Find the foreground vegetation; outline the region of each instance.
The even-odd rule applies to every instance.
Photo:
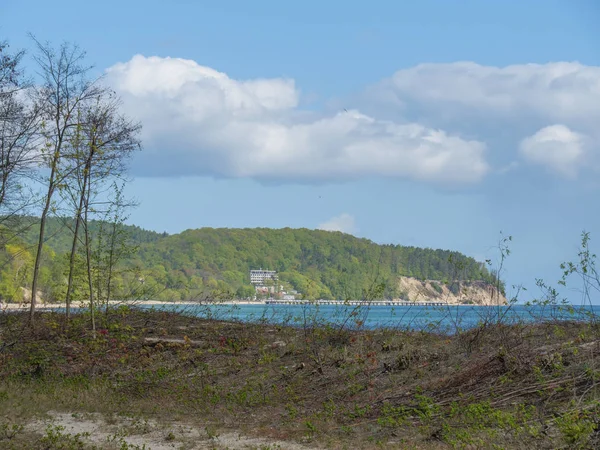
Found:
[[[594,323],[545,322],[535,324],[487,325],[454,335],[396,330],[350,331],[341,326],[322,325],[308,319],[294,327],[212,321],[158,311],[141,311],[122,308],[109,312],[94,338],[84,314],[77,315],[66,325],[62,314],[44,313],[38,317],[34,330],[25,326],[26,317],[20,314],[0,314],[0,447],[10,449],[50,449],[93,448],[87,435],[73,436],[57,426],[35,431],[29,425],[44,418],[51,411],[73,415],[98,413],[113,423],[126,420],[128,424],[94,448],[142,448],[128,445],[126,437],[150,432],[150,426],[176,448],[217,448],[219,434],[234,429],[246,434],[312,447],[353,448],[596,448],[600,443],[600,331]],[[199,429],[205,442],[185,440],[180,425]]]

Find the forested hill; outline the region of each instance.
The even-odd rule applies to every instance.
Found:
[[[361,298],[365,290],[374,283],[384,283],[391,288],[397,284],[396,279],[400,276],[409,276],[421,279],[440,280],[480,280],[488,282],[492,280],[491,274],[478,262],[457,252],[390,245],[381,245],[343,233],[303,229],[221,229],[203,228],[165,237],[155,242],[141,245],[132,263],[149,269],[156,282],[174,286],[185,281],[194,285],[212,284],[238,291],[240,287],[249,286],[249,269],[265,268],[278,271],[281,280],[289,283],[297,290],[312,298]]]
[[[494,277],[482,264],[457,252],[392,245],[381,245],[343,233],[304,229],[223,229],[203,228],[172,235],[144,230],[135,226],[125,226],[130,242],[138,248],[122,262],[122,269],[135,271],[135,279],[145,279],[145,285],[158,287],[152,295],[160,299],[189,299],[211,290],[217,290],[242,297],[248,296],[252,291],[249,279],[249,270],[260,268],[277,270],[282,281],[310,298],[360,299],[373,284],[386,284],[386,297],[397,297],[398,276],[408,276],[420,279],[445,281],[462,280],[492,282]],[[56,283],[57,275],[64,272],[72,237],[67,220],[54,218],[48,224],[46,247],[51,256],[45,259],[48,269],[48,283]],[[31,248],[37,237],[35,226],[20,237]],[[61,288],[55,285],[44,290],[52,297],[60,296]],[[100,227],[100,222],[92,222],[89,227],[93,235]],[[127,270],[122,270],[125,285]]]
[[[68,218],[52,217],[47,220],[45,235],[45,244],[57,254],[63,254],[70,251],[72,243],[72,238],[73,220]],[[146,230],[134,225],[125,225],[124,230],[128,237],[131,244],[137,245],[154,242],[168,235],[166,233],[159,233],[154,231]],[[18,226],[21,231],[19,237],[28,244],[32,245],[37,243],[39,230],[39,219],[34,217],[21,217]],[[103,222],[96,220],[91,220],[89,224],[89,229],[92,235],[96,236]]]

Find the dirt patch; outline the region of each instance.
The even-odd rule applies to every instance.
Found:
[[[184,449],[190,450],[203,449],[276,449],[307,450],[319,448],[314,446],[310,447],[296,443],[247,436],[242,433],[230,430],[220,430],[211,426],[197,427],[180,423],[159,423],[155,421],[124,417],[113,417],[105,418],[102,414],[82,413],[70,413],[48,412],[48,419],[31,422],[25,427],[26,431],[39,435],[44,439],[58,443],[62,441],[79,442],[102,449],[120,449],[125,448],[132,450],[144,449],[159,450]]]

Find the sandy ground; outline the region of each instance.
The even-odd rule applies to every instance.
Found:
[[[118,416],[107,419],[99,414],[89,414],[49,412],[47,420],[39,420],[28,424],[25,429],[45,436],[49,428],[64,435],[74,436],[79,435],[79,439],[89,444],[97,446],[102,449],[124,448],[125,444],[130,447],[157,450],[186,449],[190,450],[203,449],[271,449],[307,450],[319,448],[294,443],[250,437],[233,431],[221,431],[208,427],[201,428],[184,425],[178,423],[164,424],[158,424],[152,421],[120,417]]]
[[[166,305],[192,306],[200,304],[206,304],[205,302],[201,303],[195,302],[174,302],[150,300],[139,300],[137,301],[124,302],[120,301],[111,301],[110,304],[116,306],[127,304],[128,305]],[[0,303],[0,311],[7,310],[28,310],[30,307],[29,303]],[[253,304],[260,305],[266,303],[263,301],[256,301],[252,302],[248,301],[230,300],[226,301],[215,302],[218,304],[231,305],[240,305]],[[55,309],[64,308],[66,304],[56,303],[38,303],[35,309]],[[72,303],[71,307],[74,308],[86,307],[88,305],[78,301]]]

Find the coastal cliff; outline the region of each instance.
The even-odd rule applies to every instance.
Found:
[[[463,281],[448,283],[447,284],[433,280],[422,281],[411,277],[399,277],[397,284],[399,296],[398,300],[417,302],[431,301],[434,302],[445,302],[451,304],[495,305],[504,305],[509,302],[504,295],[492,284],[481,281]]]

